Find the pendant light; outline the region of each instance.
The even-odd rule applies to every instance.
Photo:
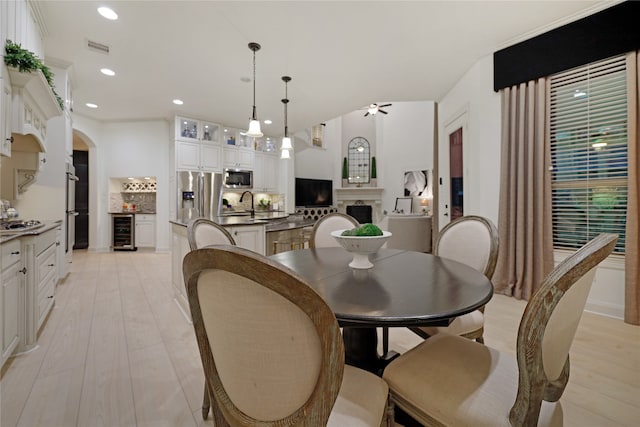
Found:
[[[287,76],[283,76],[282,79],[285,83],[285,98],[281,100],[284,105],[284,136],[282,140],[281,149],[281,159],[290,159],[289,150],[293,150],[291,139],[288,135],[287,110],[287,106],[289,102],[288,95],[287,85],[290,80],[291,82],[291,77]]]
[[[257,119],[255,97],[255,78],[256,74],[255,69],[255,52],[261,48],[260,44],[253,42],[248,44],[249,49],[253,52],[253,100],[252,117],[249,124],[249,128],[246,134],[247,136],[256,138],[264,136],[260,128],[260,123]]]

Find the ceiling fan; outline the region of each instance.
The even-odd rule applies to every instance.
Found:
[[[384,107],[387,107],[392,105],[391,103],[380,105],[373,103],[367,107],[367,111],[364,115],[365,117],[369,115],[369,114],[374,115],[378,113],[379,112],[384,114],[388,114],[389,113],[381,109]]]

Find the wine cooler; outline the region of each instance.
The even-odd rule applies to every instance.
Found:
[[[135,245],[135,214],[112,214],[112,232],[113,230],[112,246],[113,250],[129,250],[134,251],[137,249]]]

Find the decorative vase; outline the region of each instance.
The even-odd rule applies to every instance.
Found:
[[[370,181],[371,186],[373,187],[377,187],[377,178],[371,178]]]
[[[344,188],[348,187],[348,179],[344,178],[342,180],[342,187]]]

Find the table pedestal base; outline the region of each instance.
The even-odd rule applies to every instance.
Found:
[[[361,328],[345,327],[343,330],[343,338],[345,350],[345,363],[368,371],[381,376],[385,366],[398,356],[398,353],[392,352],[381,357],[377,354],[377,347],[378,341],[376,328]]]

